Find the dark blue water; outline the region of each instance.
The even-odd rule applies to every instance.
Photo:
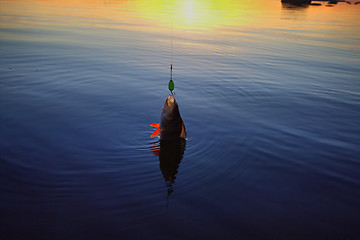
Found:
[[[226,1],[192,1],[182,9],[182,2],[175,1],[175,15],[173,19],[173,54],[175,94],[188,135],[186,143],[167,145],[149,137],[153,130],[148,124],[159,121],[160,111],[168,94],[167,85],[169,77],[171,26],[169,20],[174,10],[167,3],[139,1],[126,2],[78,1],[44,3],[40,1],[1,1],[0,11],[0,230],[2,239],[356,239],[360,236],[360,47],[359,5],[340,3],[334,7],[318,6],[298,7],[281,5],[280,1],[260,1],[237,3]]]

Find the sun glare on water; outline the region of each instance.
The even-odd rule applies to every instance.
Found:
[[[159,42],[164,40],[160,36],[176,36],[176,40],[183,39],[183,43],[189,45],[197,44],[201,49],[206,43],[198,39],[210,39],[222,42],[227,36],[248,35],[266,31],[273,33],[266,35],[262,34],[261,37],[251,37],[252,41],[261,41],[265,44],[270,41],[269,37],[275,35],[284,36],[285,32],[289,35],[287,29],[291,29],[292,38],[297,39],[306,35],[310,37],[316,37],[320,34],[333,37],[334,33],[346,35],[350,31],[356,33],[357,29],[350,29],[351,26],[338,26],[337,22],[353,17],[355,22],[357,16],[347,14],[347,10],[358,7],[350,4],[339,4],[334,8],[321,7],[289,8],[283,7],[280,1],[254,0],[235,1],[229,0],[140,0],[126,1],[108,0],[104,1],[96,0],[49,1],[31,0],[24,0],[22,1],[2,1],[0,11],[0,27],[15,29],[30,29],[51,30],[56,29],[64,31],[85,32],[90,36],[99,29],[111,29],[120,34],[122,29],[144,33],[148,33],[159,36]],[[16,31],[7,31],[2,34],[3,39],[19,39]],[[29,35],[27,40],[37,40],[41,36]],[[314,26],[322,31],[321,33],[308,31]],[[55,36],[47,35],[48,41],[52,41]],[[313,25],[303,24],[305,19]],[[333,25],[325,24],[332,21]]]

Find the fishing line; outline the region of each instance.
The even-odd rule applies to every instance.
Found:
[[[174,1],[172,0],[171,18],[171,38],[170,36],[171,41],[170,57],[171,61],[170,68],[170,78],[169,82],[168,87],[171,92],[171,95],[173,95],[174,85],[174,83],[172,79],[173,61],[173,24],[174,6]]]

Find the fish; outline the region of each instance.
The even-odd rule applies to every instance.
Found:
[[[160,136],[160,141],[171,141],[175,140],[182,139],[186,140],[186,131],[184,123],[180,115],[179,108],[177,103],[173,95],[169,95],[166,99],[161,111],[160,118],[160,123],[154,123],[149,125],[157,129],[149,136],[152,137]]]

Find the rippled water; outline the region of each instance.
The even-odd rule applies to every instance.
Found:
[[[360,235],[358,225],[360,218],[360,44],[359,5],[339,3],[331,7],[282,5],[279,0],[232,1],[200,0],[178,1],[46,1],[33,0],[13,1],[1,0],[0,7],[0,229],[3,239],[307,239],[357,239]],[[148,137],[153,130],[148,124],[159,121],[160,110],[168,94],[171,39],[173,43],[175,94],[189,136],[186,143],[160,145],[157,139]]]

